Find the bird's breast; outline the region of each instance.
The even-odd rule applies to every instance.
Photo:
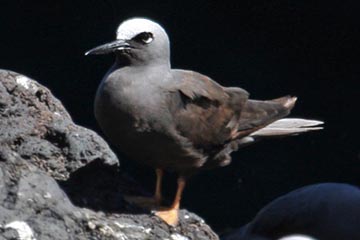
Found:
[[[106,78],[101,84],[98,89],[95,101],[95,115],[101,127],[105,133],[113,130],[115,127],[124,133],[129,132],[146,132],[158,130],[162,128],[162,123],[167,117],[167,112],[163,106],[165,103],[164,97],[160,89],[139,81],[133,81],[130,79],[120,79]]]

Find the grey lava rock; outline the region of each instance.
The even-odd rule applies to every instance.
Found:
[[[119,239],[123,240],[160,239],[175,240],[200,239],[218,239],[218,237],[201,218],[185,210],[181,210],[180,224],[175,228],[168,226],[150,212],[132,205],[123,200],[123,195],[136,194],[144,194],[144,190],[133,180],[119,170],[118,159],[103,139],[91,130],[75,125],[67,112],[58,100],[52,96],[49,90],[27,77],[11,71],[0,70],[0,239],[14,239],[29,240],[42,239]]]
[[[99,159],[111,165],[119,163],[116,156],[109,148],[106,142],[91,130],[75,125],[67,111],[65,110],[60,101],[53,97],[50,91],[36,82],[25,76],[10,71],[0,70],[0,143],[8,145],[23,158],[29,161],[39,168],[45,171],[56,179],[67,179],[71,173],[84,166],[94,160]]]

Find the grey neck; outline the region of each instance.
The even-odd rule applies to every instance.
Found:
[[[148,67],[155,66],[162,66],[162,67],[170,69],[171,68],[171,64],[169,58],[156,58],[149,60],[145,61],[141,59],[125,57],[121,55],[117,55],[116,58],[116,65],[121,66],[119,67],[128,66],[141,67],[150,66]]]

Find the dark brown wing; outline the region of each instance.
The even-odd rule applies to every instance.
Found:
[[[209,78],[194,72],[177,70],[172,73],[174,77],[172,83],[167,90],[170,90],[169,98],[170,108],[175,126],[176,132],[183,138],[190,143],[189,153],[195,153],[204,157],[207,161],[203,161],[201,166],[205,169],[229,164],[231,161],[230,153],[238,149],[238,145],[242,144],[243,138],[273,122],[287,115],[294,105],[296,98],[290,97],[285,97],[268,101],[264,101],[248,100],[249,94],[244,90],[240,88],[224,88]]]
[[[189,139],[196,148],[207,149],[215,146],[219,146],[230,140],[233,134],[237,132],[240,115],[241,111],[245,104],[248,98],[248,92],[239,88],[224,88],[209,78],[198,73],[189,71],[176,70],[173,72],[174,80],[174,85],[170,87],[172,93],[171,98],[178,99],[177,103],[173,106],[172,111],[177,130],[179,134]]]

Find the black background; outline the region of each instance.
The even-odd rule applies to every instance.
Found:
[[[114,39],[115,30],[120,22],[130,17],[143,16],[159,22],[167,31],[171,40],[173,67],[193,70],[206,74],[222,84],[240,86],[250,92],[253,99],[269,99],[288,94],[297,95],[299,99],[292,116],[324,120],[326,124],[324,131],[278,140],[264,141],[233,154],[233,162],[230,166],[199,174],[189,182],[182,204],[206,219],[211,226],[219,232],[240,226],[250,220],[262,206],[276,197],[301,186],[319,182],[343,182],[358,184],[360,179],[359,126],[359,49],[360,9],[357,1],[239,1],[210,3],[204,0],[161,3],[154,1],[131,0],[35,1],[18,0],[6,1],[2,0],[0,4],[0,67],[28,75],[49,88],[64,104],[77,123],[100,132],[93,116],[93,98],[98,84],[113,60],[113,56],[85,57],[84,52],[91,48]],[[136,176],[151,191],[153,183],[147,180],[153,177],[151,170],[131,167],[131,163],[123,160],[122,167]],[[170,177],[165,190],[170,199],[174,186],[174,178]]]

